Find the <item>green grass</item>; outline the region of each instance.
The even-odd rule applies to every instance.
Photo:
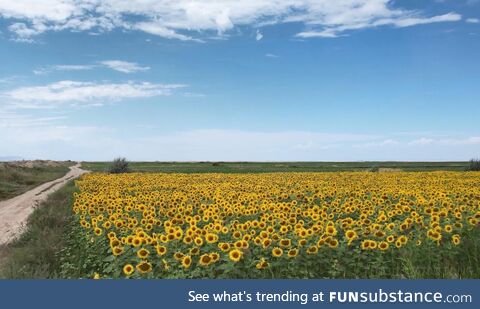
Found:
[[[250,173],[273,172],[326,172],[349,171],[366,171],[380,168],[393,169],[400,169],[404,171],[437,171],[441,170],[450,171],[462,171],[466,170],[469,164],[468,162],[130,162],[130,170],[136,172],[155,172],[178,173],[210,173],[214,172],[225,173]],[[83,168],[97,172],[107,172],[109,167],[110,162],[82,162]]]
[[[21,194],[43,183],[62,177],[69,171],[68,167],[73,163],[65,162],[58,166],[53,166],[41,165],[29,168],[30,167],[21,167],[6,163],[0,163],[0,200],[8,199]]]
[[[65,236],[68,232],[72,223],[73,217],[72,212],[73,192],[77,191],[72,180],[66,186],[54,193],[34,211],[27,221],[25,232],[17,239],[8,245],[0,248],[0,278],[14,279],[29,279],[56,278],[60,277],[61,261],[59,254],[64,247],[67,241]]]

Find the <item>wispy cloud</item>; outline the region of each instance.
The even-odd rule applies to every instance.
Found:
[[[46,66],[34,69],[33,73],[37,75],[45,75],[55,71],[80,71],[91,70],[97,68],[106,68],[117,71],[117,72],[128,73],[144,72],[150,70],[150,67],[146,66],[142,66],[135,62],[131,62],[119,60],[105,60],[99,62],[95,64],[90,64],[82,65],[78,64],[74,65],[56,65]]]
[[[113,70],[124,73],[129,73],[142,72],[150,70],[150,67],[143,67],[137,64],[137,63],[118,60],[109,60],[100,62],[103,65]]]
[[[296,35],[304,38],[317,37],[336,37],[350,31],[385,26],[404,27],[439,22],[458,21],[462,16],[453,12],[441,15],[429,16],[423,12],[398,8],[394,0],[344,0],[340,1],[322,0],[268,0],[246,1],[204,0],[193,1],[187,0],[130,1],[126,0],[48,0],[44,1],[32,0],[20,0],[16,1],[2,0],[0,4],[0,16],[14,20],[9,29],[17,40],[31,42],[36,35],[49,31],[86,31],[90,33],[102,33],[118,28],[130,31],[141,31],[164,38],[188,41],[199,41],[212,36],[212,32],[219,36],[239,26],[249,26],[256,29],[260,26],[296,22],[304,25],[305,30]],[[257,32],[256,38],[261,40],[261,32]]]
[[[431,17],[419,17],[412,14],[406,14],[399,17],[394,14],[390,17],[384,17],[374,18],[367,20],[363,20],[356,22],[330,25],[319,31],[315,30],[297,33],[297,37],[306,38],[318,37],[329,38],[333,38],[344,35],[347,31],[371,28],[382,26],[393,26],[399,28],[409,27],[418,25],[443,22],[453,22],[461,20],[461,15],[456,13],[450,13]]]
[[[279,58],[279,56],[275,54],[269,53],[265,54],[265,57],[272,58]]]
[[[20,76],[15,75],[13,76],[4,77],[0,78],[0,85],[3,84],[8,84],[13,82],[22,77]]]
[[[480,19],[476,18],[467,18],[466,21],[468,23],[473,23],[475,24],[480,23]]]
[[[258,30],[256,31],[256,35],[255,37],[256,41],[260,41],[263,37],[263,34]]]
[[[14,111],[0,108],[0,128],[4,129],[8,128],[29,127],[35,127],[49,125],[53,123],[58,120],[65,119],[65,116],[49,116],[35,117],[31,115],[25,114],[21,114]]]
[[[67,80],[41,86],[36,86],[22,87],[0,93],[0,96],[16,107],[25,108],[51,108],[65,103],[74,104],[100,105],[106,102],[117,101],[128,99],[171,95],[175,89],[186,87],[186,85],[178,84],[157,84],[146,82],[138,83],[134,82],[120,83],[105,83],[83,82]]]
[[[41,67],[33,70],[34,75],[45,75],[50,73],[53,71],[81,71],[90,70],[94,68],[96,66],[92,65],[52,65],[54,66]]]

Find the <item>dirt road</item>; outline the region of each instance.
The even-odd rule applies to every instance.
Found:
[[[63,186],[67,181],[78,177],[86,172],[80,168],[79,162],[77,165],[70,167],[70,171],[64,176],[60,178],[43,184],[33,189],[11,199],[4,201],[0,201],[0,246],[6,244],[22,232],[22,229],[28,218],[38,204],[46,199],[48,195],[54,192]]]

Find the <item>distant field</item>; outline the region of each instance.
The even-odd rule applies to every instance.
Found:
[[[70,162],[37,161],[36,161],[20,161],[16,162],[0,162],[0,200],[8,199],[21,194],[41,184],[61,177],[69,171],[68,167],[74,163]]]
[[[274,172],[325,172],[348,171],[363,171],[374,170],[387,171],[392,170],[415,171],[465,171],[469,162],[131,162],[130,165],[131,170],[137,172],[155,172],[178,173],[210,173],[214,172],[223,173],[251,173]],[[109,162],[83,162],[82,165],[85,169],[98,172],[103,172],[108,170]]]

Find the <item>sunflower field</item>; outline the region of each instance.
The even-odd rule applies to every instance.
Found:
[[[290,173],[222,174],[218,173],[196,174],[136,173],[114,175],[95,173],[86,175],[76,182],[77,190],[73,207],[76,228],[73,243],[79,250],[80,267],[84,275],[100,278],[468,278],[480,278],[480,172],[405,172],[383,173],[361,172],[313,173]],[[78,268],[73,263],[67,264],[67,268]]]

